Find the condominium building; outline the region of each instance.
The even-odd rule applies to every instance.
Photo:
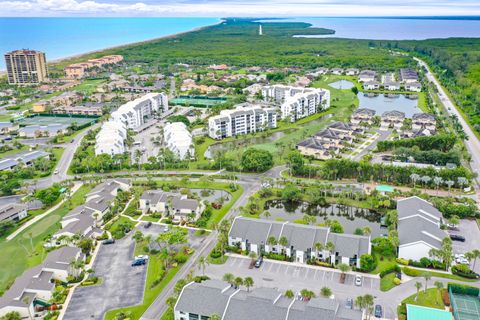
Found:
[[[267,100],[281,105],[281,119],[288,119],[293,122],[326,109],[330,106],[330,92],[324,89],[310,88],[295,87],[280,85],[278,85],[263,87],[262,94],[266,102]]]
[[[64,69],[66,77],[70,79],[77,79],[81,78],[85,76],[87,70],[96,67],[101,67],[105,65],[111,64],[115,64],[123,61],[123,56],[119,55],[109,55],[111,56],[106,56],[96,59],[92,59],[85,62],[78,63],[72,64],[68,66]]]
[[[234,136],[262,131],[269,128],[276,128],[277,124],[277,110],[274,108],[263,108],[257,105],[249,106],[240,105],[235,108],[230,110],[222,110],[219,115],[209,118],[209,136],[214,139],[222,139],[227,137]]]
[[[8,80],[9,84],[16,84],[20,85],[37,84],[47,80],[47,67],[45,53],[39,51],[22,49],[10,52],[5,54],[5,58],[7,70]]]
[[[192,135],[188,130],[185,124],[181,122],[168,123],[164,128],[164,138],[166,146],[170,150],[181,160],[186,159],[193,158],[195,154],[195,151],[192,140]]]
[[[135,100],[129,102],[119,107],[120,108],[111,114],[111,121],[116,121],[125,124],[128,129],[137,129],[143,125],[147,119],[153,117],[154,113],[163,112],[168,111],[168,96],[164,93],[149,93]]]
[[[127,131],[126,127],[123,123],[115,121],[108,121],[103,124],[101,129],[96,137],[95,152],[96,155],[103,154],[108,154],[113,156],[115,154],[123,154],[126,150],[125,141],[127,137]]]

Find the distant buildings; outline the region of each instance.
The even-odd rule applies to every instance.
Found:
[[[25,152],[21,152],[11,155],[6,156],[0,159],[0,171],[7,170],[11,170],[20,165],[29,166],[33,165],[35,160],[42,158],[49,159],[50,157],[50,153],[43,151],[27,151]]]
[[[139,199],[139,209],[145,212],[159,213],[167,217],[171,216],[174,221],[195,221],[201,216],[201,205],[196,199],[188,199],[187,195],[184,195],[179,193],[165,192],[161,190],[146,190]]]
[[[66,78],[71,79],[77,79],[81,78],[85,76],[87,70],[96,67],[101,67],[105,65],[111,64],[115,64],[123,61],[123,57],[120,55],[110,55],[106,56],[96,59],[92,59],[85,62],[78,63],[69,65],[70,66],[65,67],[64,71],[65,71]]]
[[[267,86],[262,89],[262,94],[266,102],[273,102],[281,105],[281,119],[289,119],[292,123],[302,118],[309,116],[326,109],[330,106],[330,91],[323,89],[295,87],[281,85],[275,85],[271,86]]]
[[[417,73],[415,69],[409,68],[403,68],[401,69],[400,70],[400,81],[406,83],[418,83],[419,78]]]
[[[397,130],[401,129],[402,126],[405,119],[405,114],[406,113],[395,110],[391,110],[393,111],[387,111],[382,114],[381,119],[381,125],[380,129],[382,130],[386,130],[389,128],[393,128]]]
[[[371,82],[376,80],[376,75],[378,74],[374,71],[370,70],[362,70],[359,74],[358,78],[360,82]]]
[[[359,310],[352,310],[340,305],[337,300],[326,298],[314,298],[304,301],[296,298],[288,298],[276,289],[270,288],[257,288],[247,291],[235,287],[228,283],[217,280],[207,280],[199,283],[195,282],[188,283],[182,290],[174,308],[174,320],[199,320],[209,319],[213,315],[217,315],[224,320],[248,320],[253,319],[276,320],[282,319],[289,320],[359,320],[363,319],[363,312]]]
[[[211,138],[216,139],[222,139],[227,137],[241,135],[255,132],[277,127],[277,112],[275,108],[264,108],[256,105],[250,106],[239,105],[235,109],[227,110],[222,110],[219,115],[215,116],[209,118],[209,125],[208,133]]]
[[[333,264],[343,263],[360,268],[360,257],[364,254],[370,254],[371,250],[370,237],[345,234],[339,234],[331,232],[330,228],[313,226],[291,223],[241,217],[236,217],[233,222],[229,233],[228,242],[230,246],[235,246],[239,245],[242,250],[248,252],[254,252],[258,255],[264,252],[284,254],[288,257],[291,257],[295,262],[304,263],[311,259],[318,259],[323,261],[327,261]],[[325,249],[326,242],[332,242],[335,248],[330,252],[326,249],[316,250],[315,243],[321,243]],[[282,246],[278,242],[284,236],[288,242],[288,246]],[[272,245],[268,245],[268,239],[274,237],[278,244]]]
[[[112,113],[109,121],[103,123],[102,127],[96,138],[95,151],[96,155],[103,154],[108,154],[112,155],[126,152],[125,144],[125,140],[127,136],[127,129],[131,129],[141,131],[147,120],[152,118],[157,113],[162,113],[168,111],[168,98],[166,94],[162,93],[149,93],[142,97],[132,101],[128,102]]]
[[[168,123],[170,124],[165,125],[163,134],[165,143],[167,148],[175,154],[175,156],[182,160],[187,159],[192,159],[195,155],[195,150],[192,139],[192,135],[188,130],[185,124],[181,122]]]
[[[45,53],[39,51],[22,49],[10,52],[5,54],[5,59],[6,63],[8,80],[9,84],[22,85],[38,84],[47,80],[48,75],[47,72],[47,67]]]
[[[360,108],[353,112],[353,113],[350,120],[351,124],[357,126],[363,123],[370,125],[373,123],[373,117],[375,116],[376,112],[376,111],[371,109],[365,108]]]
[[[442,240],[449,235],[439,227],[443,222],[442,214],[427,201],[415,196],[397,201],[398,221],[398,231],[399,241],[398,258],[411,259],[417,261],[424,257],[429,257],[429,253],[431,249],[440,249],[442,245]]]
[[[55,123],[44,125],[29,125],[24,127],[20,127],[18,131],[19,137],[30,138],[49,137],[53,137],[59,134],[67,134],[69,125],[65,124]]]

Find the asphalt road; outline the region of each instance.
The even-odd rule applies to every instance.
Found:
[[[474,133],[468,124],[464,119],[454,104],[450,99],[443,88],[438,81],[431,71],[429,67],[424,61],[417,58],[414,58],[420,66],[424,67],[427,71],[426,75],[428,80],[434,84],[437,88],[439,97],[450,115],[456,115],[465,133],[469,137],[464,142],[471,156],[471,165],[472,169],[477,175],[476,179],[477,185],[477,190],[480,183],[480,141]]]
[[[147,265],[134,267],[130,266],[134,256],[135,243],[130,236],[121,240],[117,240],[115,244],[109,245],[102,245],[95,260],[93,267],[97,276],[104,280],[100,285],[84,287],[77,287],[67,308],[64,318],[66,320],[83,320],[88,319],[103,320],[104,315],[108,310],[123,307],[136,305],[142,302],[146,278]]]

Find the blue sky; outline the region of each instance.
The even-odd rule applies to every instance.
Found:
[[[174,16],[196,16],[213,17],[236,16],[267,16],[271,17],[294,16],[397,16],[480,15],[480,0],[370,0],[366,1],[358,0],[182,0],[178,1],[170,0],[0,0],[0,16],[155,16],[159,17]]]

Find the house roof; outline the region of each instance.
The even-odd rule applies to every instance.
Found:
[[[390,110],[392,111],[387,111],[382,114],[382,118],[386,117],[390,117],[403,118],[401,119],[405,118],[405,114],[406,113],[395,110]]]
[[[224,319],[235,320],[244,320],[259,319],[270,320],[285,319],[288,311],[288,304],[283,303],[277,304],[275,303],[281,295],[277,290],[269,288],[258,288],[248,292],[241,290],[236,293],[231,299],[225,314]]]
[[[373,117],[376,113],[376,111],[371,109],[365,108],[358,108],[353,114],[353,116],[364,115]]]
[[[323,151],[328,152],[328,148],[324,147],[323,143],[317,139],[313,138],[310,137],[298,143],[297,146],[305,147],[307,148],[319,150]]]
[[[198,201],[193,199],[184,199],[184,198],[180,196],[175,196],[177,197],[173,197],[172,206],[174,210],[189,210],[194,211],[198,209],[198,205],[199,205]]]
[[[334,251],[339,253],[340,256],[347,257],[351,257],[355,256],[359,257],[364,254],[368,254],[369,252],[370,241],[369,237],[346,234],[339,234],[330,232],[328,235],[328,242],[334,243],[335,247]]]
[[[9,219],[17,215],[23,211],[27,209],[27,206],[23,204],[11,203],[1,206],[0,207],[0,221],[4,220]]]
[[[401,219],[405,217],[417,214],[432,218],[432,216],[434,220],[440,220],[442,217],[442,213],[437,209],[429,202],[416,196],[412,196],[404,199],[398,200],[397,203],[398,218]]]
[[[435,116],[431,114],[427,113],[417,113],[412,116],[412,120],[424,120],[435,121]]]

